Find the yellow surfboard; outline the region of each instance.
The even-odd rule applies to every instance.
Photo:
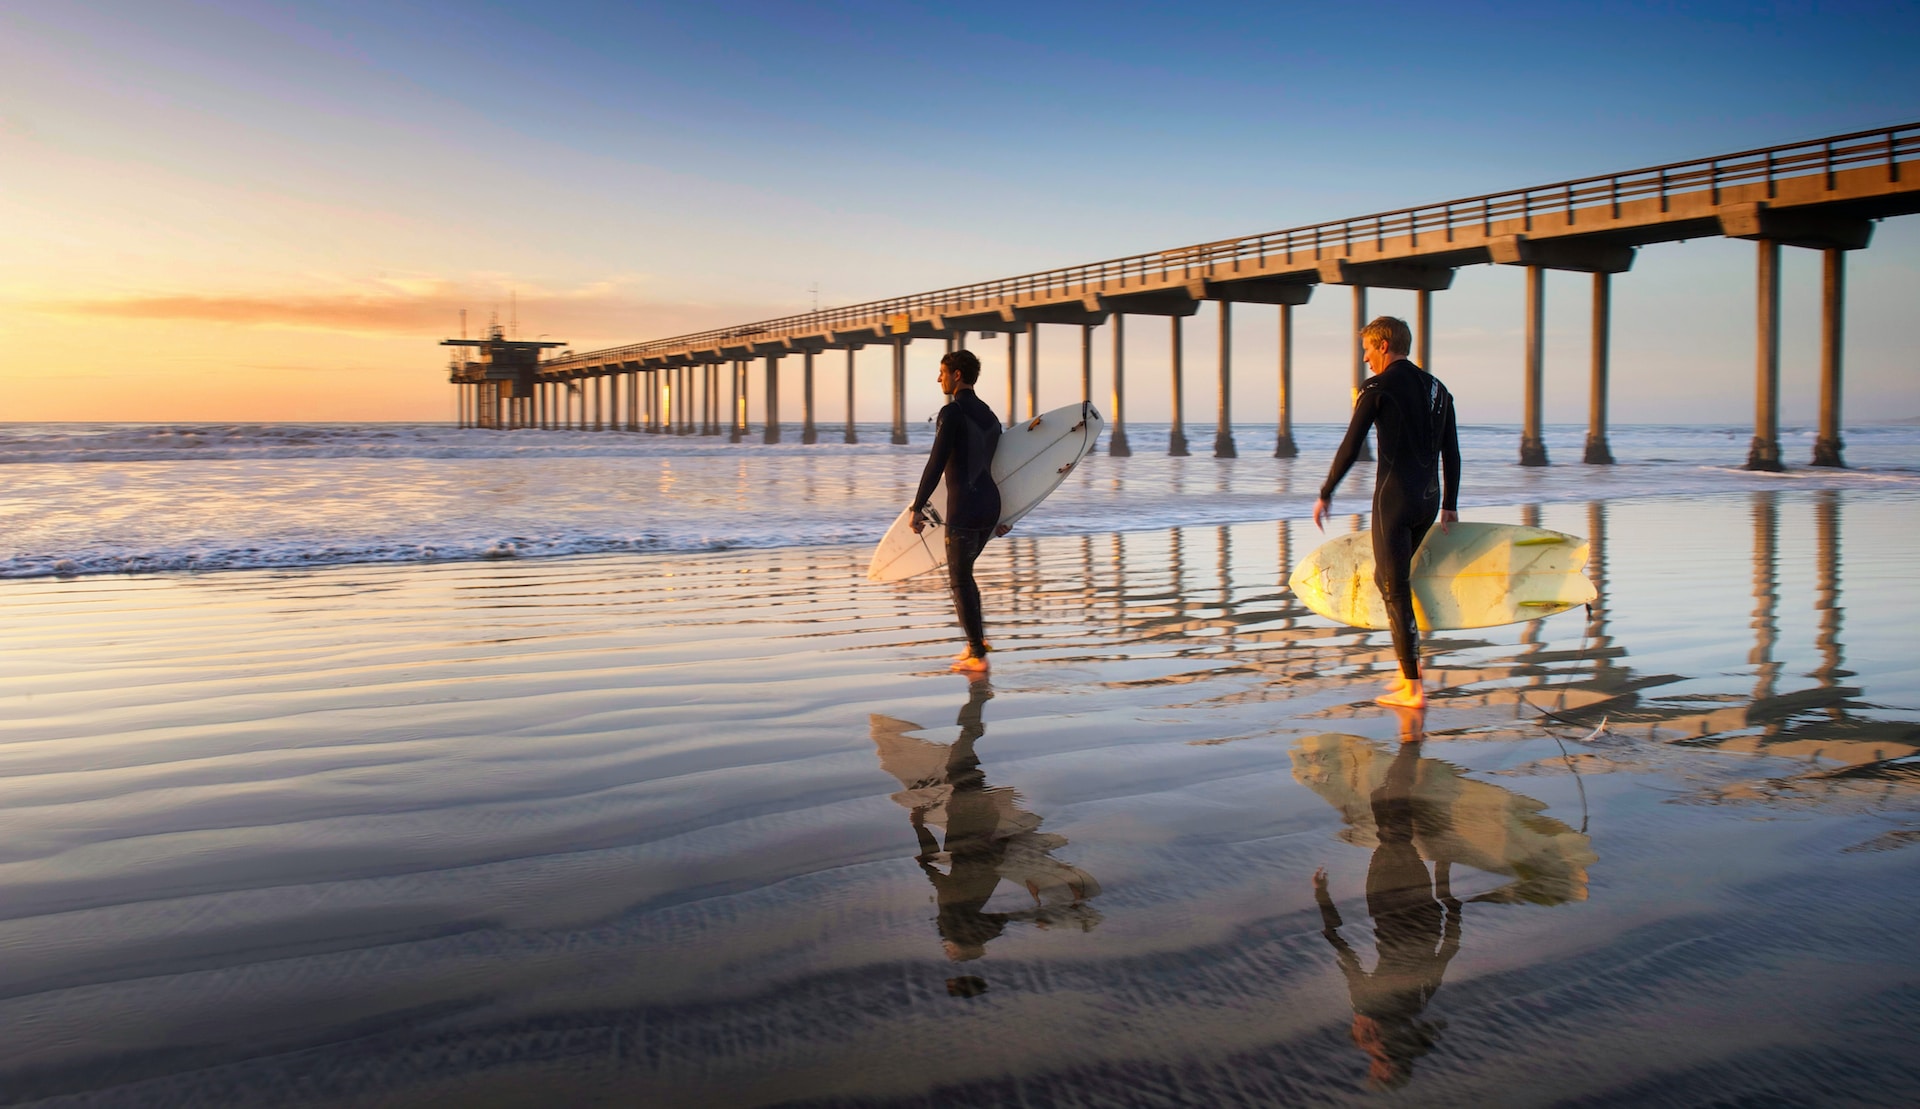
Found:
[[[1554,531],[1520,525],[1461,522],[1444,534],[1436,523],[1412,561],[1411,575],[1416,622],[1422,630],[1481,628],[1536,619],[1591,603],[1598,594],[1584,571],[1589,553],[1588,540]],[[1294,571],[1288,583],[1306,608],[1338,622],[1361,628],[1385,629],[1388,625],[1383,601],[1374,580],[1374,561],[1370,533],[1360,532],[1329,540],[1306,557]]]

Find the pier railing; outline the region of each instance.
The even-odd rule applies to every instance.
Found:
[[[1609,207],[1616,217],[1622,203],[1658,198],[1663,212],[1670,196],[1708,191],[1716,204],[1722,188],[1762,184],[1769,199],[1780,180],[1824,174],[1831,188],[1837,171],[1884,165],[1889,181],[1900,182],[1904,162],[1920,157],[1920,122],[1908,124],[1430,204],[890,298],[564,356],[543,365],[583,365],[637,359],[654,353],[717,345],[744,338],[774,338],[861,326],[899,314],[929,314],[977,308],[1018,299],[1042,298],[1206,276],[1224,265],[1351,253],[1356,244],[1381,244],[1389,238],[1435,236],[1446,242],[1468,227],[1485,232],[1498,222],[1517,220],[1529,231],[1557,220],[1571,225],[1579,212]]]

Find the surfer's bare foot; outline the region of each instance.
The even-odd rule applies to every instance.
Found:
[[[1425,709],[1426,703],[1423,686],[1418,679],[1410,679],[1400,676],[1394,679],[1385,692],[1376,698],[1377,703],[1390,707],[1400,708]]]
[[[987,658],[969,653],[953,663],[951,669],[956,672],[969,673],[984,673],[990,668]]]

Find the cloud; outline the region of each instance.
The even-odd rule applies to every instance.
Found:
[[[642,296],[630,280],[610,279],[560,291],[488,282],[485,288],[432,278],[381,278],[348,290],[293,294],[172,294],[38,302],[34,307],[57,315],[128,320],[192,322],[241,327],[278,328],[386,336],[443,337],[458,333],[461,309],[468,310],[467,333],[480,335],[493,311],[507,324],[511,294],[516,301],[520,335],[546,334],[567,340],[632,342],[779,314],[779,309],[764,306],[673,301]]]

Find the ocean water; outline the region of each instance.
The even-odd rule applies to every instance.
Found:
[[[765,444],[758,425],[737,445],[723,436],[459,429],[437,424],[0,424],[0,578],[162,571],[243,569],[873,543],[910,498],[932,432],[925,422],[910,425],[908,445],[889,445],[884,425],[860,425],[857,445],[844,444],[841,425],[821,429],[821,443],[803,446],[793,425],[781,444]],[[1466,471],[1461,507],[1555,503],[1661,495],[1825,488],[1920,489],[1920,426],[1871,426],[1847,433],[1848,472],[1806,469],[1813,433],[1800,427],[1782,434],[1787,474],[1744,472],[1750,428],[1629,425],[1612,429],[1613,468],[1580,464],[1584,427],[1549,428],[1550,468],[1519,468],[1515,427],[1469,426],[1461,432]],[[1167,424],[1130,426],[1131,458],[1111,458],[1105,445],[1021,526],[1026,535],[1078,535],[1302,517],[1307,514],[1343,428],[1318,424],[1297,427],[1298,460],[1272,459],[1273,425],[1237,426],[1238,460],[1215,460],[1211,427],[1190,426],[1191,458],[1167,458]],[[1344,484],[1336,509],[1365,511],[1371,471],[1362,463]]]
[[[1480,508],[1591,537],[1600,604],[1532,623],[1429,636],[1426,740],[1369,699],[1394,660],[1385,634],[1336,626],[1303,610],[1279,582],[1318,535],[1303,519],[1007,539],[981,560],[995,660],[990,681],[947,673],[955,630],[938,575],[874,586],[854,545],[0,581],[0,1058],[0,1104],[42,1107],[707,1106],[1910,1106],[1920,1100],[1920,773],[1910,499],[1873,489],[1788,489]]]
[[[1299,461],[1266,458],[1271,429],[1239,429],[1240,459],[1164,457],[1165,427],[1134,429],[1134,458],[1097,457],[981,564],[995,670],[981,682],[947,672],[954,618],[938,575],[879,585],[861,580],[869,542],[905,500],[926,448],[863,426],[860,446],[412,427],[6,427],[0,591],[0,1098],[3,1106],[1061,1105],[1911,1105],[1920,1100],[1920,676],[1911,552],[1920,432],[1869,428],[1849,437],[1850,471],[1747,474],[1742,428],[1618,428],[1612,469],[1578,464],[1580,428],[1551,429],[1552,468],[1515,466],[1513,428],[1467,429],[1466,515],[1587,535],[1597,603],[1535,622],[1426,637],[1434,709],[1417,723],[1370,702],[1395,660],[1386,634],[1337,626],[1304,610],[1282,583],[1320,536],[1304,517],[1340,429],[1303,427]],[[1370,472],[1350,476],[1333,530],[1358,526]]]

